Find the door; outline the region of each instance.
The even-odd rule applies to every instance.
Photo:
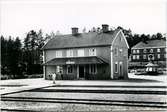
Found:
[[[79,66],[79,78],[84,78],[84,66]]]
[[[121,80],[123,77],[124,79],[123,72],[123,66],[121,65],[123,65],[121,61],[119,65],[119,71]]]

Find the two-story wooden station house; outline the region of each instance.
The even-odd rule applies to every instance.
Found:
[[[102,25],[102,30],[97,32],[80,33],[78,32],[78,28],[72,28],[72,34],[56,36],[46,43],[47,44],[43,47],[44,67],[44,78],[46,79],[50,79],[52,74],[58,72],[62,73],[57,76],[57,79],[111,79],[128,78],[128,45],[124,35],[122,31],[117,29],[115,30],[109,31],[109,26],[105,24],[106,25]]]
[[[132,48],[131,63],[132,65],[130,66],[136,65],[141,66],[145,66],[148,62],[152,61],[154,63],[159,65],[159,67],[166,67],[166,61],[167,57],[166,52],[167,52],[166,41],[164,40],[148,40],[150,41],[142,42],[141,42],[137,44],[133,47]]]

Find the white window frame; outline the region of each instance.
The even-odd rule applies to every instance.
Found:
[[[136,59],[140,59],[140,56],[138,55],[136,55]]]
[[[90,48],[89,51],[89,56],[96,56],[96,48]]]
[[[115,62],[114,67],[115,74],[116,73],[118,73],[118,62]],[[116,68],[117,68],[117,69],[116,70]]]
[[[144,48],[143,53],[146,53],[148,51],[145,49]]]
[[[157,58],[160,59],[160,54],[157,54]]]
[[[136,59],[136,55],[134,55],[132,57],[134,61]]]
[[[59,50],[57,51],[56,52],[56,58],[61,58],[62,56],[62,52],[63,51]]]
[[[153,49],[150,49],[150,53],[153,53]]]
[[[67,50],[66,54],[67,52],[66,57],[73,57],[74,55],[73,50],[71,48],[70,50]]]
[[[136,50],[134,48],[133,53],[136,53]]]
[[[140,52],[138,48],[137,51],[138,54]]]
[[[160,52],[160,48],[157,48],[157,52]]]
[[[77,52],[77,56],[80,57],[84,57],[85,55],[84,49],[78,49]]]
[[[56,68],[56,72],[59,73],[63,73],[63,67],[61,66],[57,66]]]

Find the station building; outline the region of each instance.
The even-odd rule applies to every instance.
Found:
[[[122,31],[123,30],[118,29],[114,30],[109,30],[109,26],[107,24],[103,24],[101,30],[99,31],[94,31],[86,33],[79,33],[79,29],[75,27],[72,28],[72,34],[62,35],[58,35],[54,37],[45,44],[43,48],[43,54],[44,62],[43,66],[44,72],[44,78],[47,79],[51,79],[51,75],[54,73],[58,73],[56,79],[70,80],[79,79],[91,79],[95,80],[112,79],[124,79],[128,78],[128,49],[129,47],[126,39]]]

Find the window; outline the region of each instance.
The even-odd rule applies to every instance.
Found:
[[[158,47],[157,52],[160,52],[160,49]]]
[[[67,71],[68,75],[69,73],[73,73],[73,67],[70,65],[68,65],[67,67]]]
[[[146,59],[146,55],[143,55],[143,59]]]
[[[164,54],[164,58],[167,58],[167,54]]]
[[[58,73],[63,73],[63,67],[61,66],[57,66],[56,71]]]
[[[73,57],[73,50],[67,50],[67,57]]]
[[[91,74],[95,74],[97,72],[97,68],[95,64],[91,64],[93,65],[90,65],[90,72]]]
[[[136,59],[136,57],[137,56],[133,55],[133,59]]]
[[[118,73],[118,62],[115,62],[115,72]]]
[[[62,51],[56,51],[56,58],[58,58],[62,57]]]
[[[144,48],[143,53],[146,53],[148,51],[145,49]]]
[[[119,49],[119,50],[119,51],[121,55],[123,50],[121,49]]]
[[[150,53],[153,53],[153,49],[150,49]]]
[[[165,48],[165,52],[167,52],[167,48]]]
[[[122,37],[120,35],[120,41],[122,41]]]
[[[136,55],[136,58],[139,59],[139,55]]]
[[[78,57],[83,57],[84,55],[84,49],[78,49],[77,52],[78,53]]]
[[[157,54],[158,59],[160,59],[160,54]]]
[[[96,56],[96,49],[94,48],[90,48],[89,51],[89,56]]]
[[[138,54],[139,52],[139,50],[135,50],[137,51]]]
[[[136,50],[133,50],[133,53],[136,53]]]
[[[118,55],[118,49],[116,47],[114,50],[114,54],[117,55]]]

